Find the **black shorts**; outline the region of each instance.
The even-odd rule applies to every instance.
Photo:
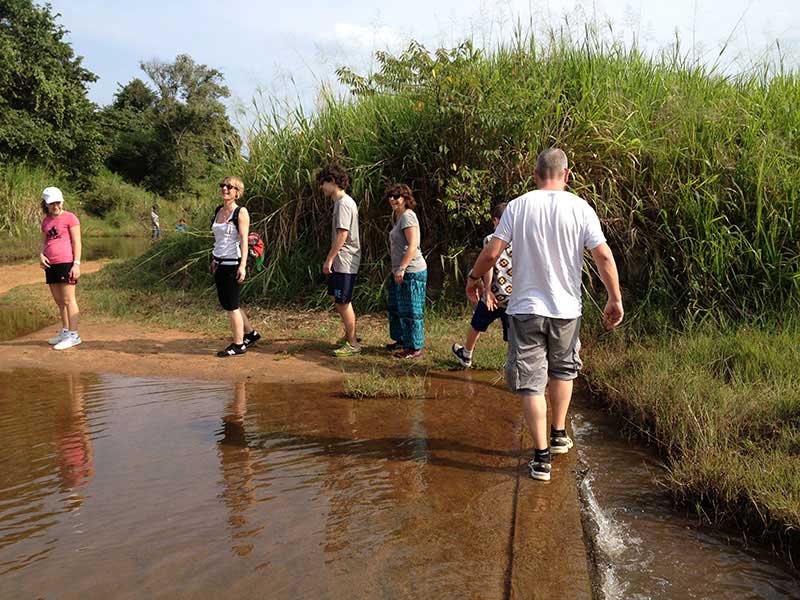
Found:
[[[62,263],[52,264],[47,268],[45,270],[46,284],[77,284],[77,280],[71,280],[69,274],[73,266],[72,262],[67,263]]]
[[[335,304],[347,304],[352,301],[353,293],[356,280],[357,274],[342,273],[332,272],[328,277],[328,294],[334,297]]]
[[[241,286],[237,280],[238,265],[222,265],[218,264],[214,274],[214,278],[217,290],[219,302],[224,310],[229,311],[237,310],[240,306],[240,294]]]
[[[500,308],[490,311],[484,301],[481,299],[475,309],[471,322],[471,326],[475,331],[482,332],[486,332],[489,325],[497,319],[501,319],[503,330],[503,337],[504,341],[508,342],[508,319],[505,308]]]

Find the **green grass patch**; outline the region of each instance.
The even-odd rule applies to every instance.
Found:
[[[347,374],[344,383],[344,394],[349,397],[358,399],[371,398],[393,398],[408,399],[424,397],[426,393],[426,379],[424,375],[415,375],[395,376],[389,375],[385,372],[375,369],[366,373]]]
[[[610,406],[665,454],[668,469],[667,484],[676,498],[694,507],[712,522],[731,520],[744,525],[783,534],[800,528],[800,330],[792,324],[767,328],[741,327],[723,331],[706,330],[625,344],[621,337],[610,338],[588,357],[588,379],[594,392],[602,396]]]

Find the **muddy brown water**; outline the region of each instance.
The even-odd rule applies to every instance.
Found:
[[[519,467],[520,422],[516,400],[484,382],[445,381],[432,384],[430,397],[413,400],[353,400],[339,396],[337,388],[211,383],[27,370],[0,373],[0,435],[5,449],[4,467],[0,473],[0,597],[95,598],[187,597],[196,598],[508,598],[512,536]]]
[[[294,386],[259,383],[221,383],[28,369],[0,372],[0,436],[4,448],[0,482],[0,597],[5,598],[498,598],[588,598],[588,572],[580,522],[569,520],[568,502],[577,503],[572,465],[579,452],[589,470],[586,490],[605,554],[602,586],[607,598],[800,598],[794,573],[764,551],[749,550],[678,515],[652,481],[661,467],[654,455],[619,437],[617,423],[578,400],[573,419],[578,452],[555,460],[553,481],[544,485],[527,479],[518,401],[491,384],[492,374],[434,374],[426,398],[354,400],[341,396],[338,386]]]
[[[743,600],[800,598],[800,574],[759,544],[746,545],[738,537],[702,525],[673,506],[666,491],[656,481],[665,476],[664,465],[653,451],[621,435],[619,422],[580,396],[573,406],[572,425],[580,462],[588,469],[582,484],[585,508],[596,525],[599,562],[600,587],[606,598],[631,600],[696,599]]]

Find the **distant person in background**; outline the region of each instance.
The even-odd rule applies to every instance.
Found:
[[[604,313],[605,326],[611,330],[622,321],[624,314],[616,264],[594,209],[584,200],[566,190],[570,174],[566,154],[558,148],[551,148],[539,154],[534,172],[537,189],[510,201],[491,240],[484,248],[468,277],[467,297],[477,301],[483,286],[483,275],[492,268],[505,248],[514,243],[514,287],[507,311],[509,323],[509,344],[505,371],[506,381],[511,391],[520,395],[525,420],[534,443],[534,457],[529,463],[531,477],[547,482],[551,476],[551,454],[565,454],[574,446],[566,431],[566,419],[575,380],[581,367],[579,334],[582,314],[581,291],[584,250],[589,249],[608,295]],[[548,441],[547,421],[546,386],[552,408],[551,424]]]
[[[212,222],[212,231],[215,241],[210,269],[213,274],[220,304],[229,313],[232,335],[232,343],[226,348],[216,353],[218,357],[231,357],[244,355],[249,346],[254,345],[262,336],[252,327],[244,311],[240,307],[240,296],[241,284],[245,281],[248,252],[248,238],[250,219],[247,209],[236,204],[244,193],[244,184],[240,178],[228,176],[219,186],[223,204],[217,207]]]
[[[409,186],[402,184],[395,184],[388,188],[385,196],[392,208],[394,225],[390,232],[390,253],[392,273],[388,281],[388,309],[390,336],[393,342],[387,345],[388,350],[396,350],[394,356],[398,358],[413,359],[422,355],[424,343],[424,309],[427,285],[427,264],[419,248],[421,236],[419,222],[414,210],[416,201]]]
[[[62,328],[56,336],[47,341],[56,350],[65,350],[83,342],[78,334],[79,310],[76,298],[76,288],[80,275],[81,254],[82,250],[80,224],[78,218],[74,214],[63,209],[64,199],[61,190],[55,186],[43,189],[41,206],[45,216],[41,225],[43,237],[43,249],[39,257],[40,265],[45,272],[46,282],[49,286],[53,298],[59,309]]]
[[[468,368],[472,366],[472,355],[478,339],[482,333],[486,332],[489,325],[498,319],[502,322],[504,341],[508,342],[508,323],[506,310],[512,291],[512,248],[510,243],[507,248],[501,253],[492,270],[487,271],[483,278],[485,292],[475,308],[464,346],[454,343],[451,349],[456,359],[463,367]],[[502,215],[507,205],[504,201],[493,208],[492,217],[494,228],[498,227]],[[487,235],[483,243],[484,248],[491,240],[493,235]]]
[[[317,173],[317,183],[324,196],[331,199],[333,203],[331,247],[322,267],[323,272],[328,278],[328,292],[343,323],[344,333],[343,345],[333,351],[334,356],[341,357],[356,355],[361,352],[360,342],[356,334],[356,316],[352,306],[352,298],[361,258],[357,203],[345,191],[349,184],[349,178],[344,168],[337,164],[329,164]]]
[[[181,218],[175,227],[176,231],[180,231],[183,232],[188,230],[187,225],[185,219]]]
[[[154,204],[151,208],[151,239],[154,241],[160,239],[161,233],[159,221],[159,217],[157,213],[157,208]]]

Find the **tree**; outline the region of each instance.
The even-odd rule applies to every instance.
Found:
[[[59,15],[53,13],[50,5],[38,6],[30,0],[0,0],[0,161],[25,160],[54,167],[62,167],[76,174],[92,173],[99,164],[99,131],[94,118],[95,105],[88,100],[86,86],[97,79],[96,75],[81,66],[82,58],[75,56],[71,47],[63,39],[67,32],[55,21]]]
[[[124,86],[120,85],[112,104],[104,108],[99,114],[106,144],[104,149],[105,161],[107,167],[130,182],[140,185],[149,176],[153,165],[153,156],[156,149],[155,136],[152,116],[158,97],[141,79],[136,78]]]
[[[227,116],[221,99],[230,95],[221,72],[202,64],[197,64],[189,55],[179,55],[172,64],[154,60],[140,63],[142,69],[152,82],[154,90],[137,78],[119,90],[113,104],[104,111],[107,130],[113,132],[112,147],[107,161],[108,167],[135,182],[142,182],[151,190],[167,195],[191,190],[193,181],[208,176],[210,170],[223,163],[227,152],[239,146],[239,139]]]

